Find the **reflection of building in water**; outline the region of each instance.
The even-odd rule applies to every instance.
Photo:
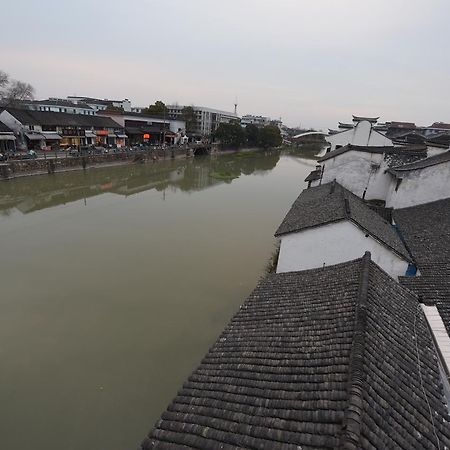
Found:
[[[132,165],[104,168],[98,168],[84,172],[79,171],[47,176],[29,177],[2,183],[0,187],[0,212],[5,212],[14,207],[24,214],[47,208],[87,199],[105,193],[128,196],[153,189],[160,191],[169,188],[188,192],[192,191],[203,190],[211,186],[231,182],[243,174],[249,175],[257,171],[267,171],[273,169],[279,160],[279,151],[260,153],[250,153],[246,156],[227,155],[216,158],[162,161],[154,164]]]

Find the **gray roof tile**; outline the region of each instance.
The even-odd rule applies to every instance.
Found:
[[[423,169],[429,167],[439,164],[450,162],[450,151],[446,151],[437,155],[432,156],[428,158],[424,159],[397,167],[389,169],[388,171],[393,174],[397,175],[401,175],[406,172]]]
[[[447,330],[450,336],[450,198],[404,209],[394,210],[393,217],[420,271],[421,276],[413,277],[405,277],[401,279],[403,284],[417,293],[425,302],[436,304]]]
[[[142,449],[236,449],[240,448],[298,450],[347,448],[352,449],[418,448],[432,449],[443,448],[450,445],[450,435],[436,355],[426,322],[416,297],[393,280],[373,263],[368,255],[362,259],[322,269],[269,275],[253,292],[179,392],[142,444]],[[427,401],[434,412],[431,419]]]
[[[296,232],[306,229],[344,220],[350,220],[379,241],[406,259],[411,259],[408,252],[394,228],[378,214],[369,207],[358,197],[336,182],[332,182],[304,190],[299,196],[277,230],[275,236]]]

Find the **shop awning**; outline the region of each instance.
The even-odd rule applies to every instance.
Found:
[[[54,132],[42,132],[42,134],[46,140],[61,140],[62,138],[58,133]]]
[[[10,134],[0,134],[0,140],[8,141],[8,140],[12,141],[16,140],[16,137],[14,135]]]
[[[25,133],[26,137],[31,140],[41,140],[45,139],[43,135],[39,133]]]
[[[90,130],[86,130],[85,133],[85,137],[90,138],[95,138],[97,136],[94,132]]]
[[[120,138],[125,139],[129,137],[125,134],[116,133],[117,138]]]

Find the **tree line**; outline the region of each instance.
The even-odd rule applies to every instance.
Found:
[[[282,143],[282,138],[279,127],[274,124],[270,124],[263,127],[258,127],[252,124],[247,125],[244,129],[238,122],[232,122],[228,123],[221,123],[212,136],[220,141],[222,148],[238,148],[243,146],[254,147],[261,147],[265,148],[274,147],[279,147]]]

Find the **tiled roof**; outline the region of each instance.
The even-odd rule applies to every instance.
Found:
[[[357,116],[353,115],[353,120],[354,122],[367,121],[374,123],[376,123],[379,119],[379,117],[365,117]]]
[[[429,128],[446,129],[450,129],[450,124],[441,122],[434,122]]]
[[[265,449],[269,450],[372,449],[443,449],[450,446],[450,431],[436,356],[427,325],[416,297],[397,283],[370,261],[370,255],[362,259],[322,269],[269,275],[253,292],[179,392],[142,444],[142,449]]]
[[[420,271],[421,276],[402,278],[402,283],[419,294],[425,302],[436,304],[450,336],[450,198],[421,205],[397,210],[393,212],[394,219]]]
[[[5,109],[20,122],[25,125],[59,126],[66,127],[86,127],[109,128],[121,128],[120,125],[109,117],[105,117],[89,115],[38,111],[22,109],[7,108]]]
[[[39,100],[27,101],[23,102],[24,104],[31,105],[49,105],[66,107],[75,108],[92,109],[90,106],[84,103],[80,102],[76,103],[70,100],[64,99],[49,99],[45,100]]]
[[[336,182],[333,182],[307,189],[302,192],[294,203],[275,234],[275,236],[296,232],[306,229],[344,220],[350,220],[383,244],[408,260],[410,259],[409,255],[401,240],[393,227],[378,214],[370,208],[358,197]]]
[[[450,161],[450,150],[430,157],[425,159],[420,160],[415,162],[390,169],[388,171],[393,174],[398,175],[402,174],[402,173],[411,171],[418,170],[433,166],[438,164],[445,163]]]
[[[319,180],[321,176],[321,169],[315,169],[317,170],[313,170],[305,179],[305,182]]]
[[[388,154],[411,155],[415,155],[420,156],[425,159],[427,146],[420,144],[415,145],[395,146],[358,146],[349,144],[338,149],[325,154],[322,158],[318,159],[319,163],[335,157],[349,151],[354,151],[366,153]]]

